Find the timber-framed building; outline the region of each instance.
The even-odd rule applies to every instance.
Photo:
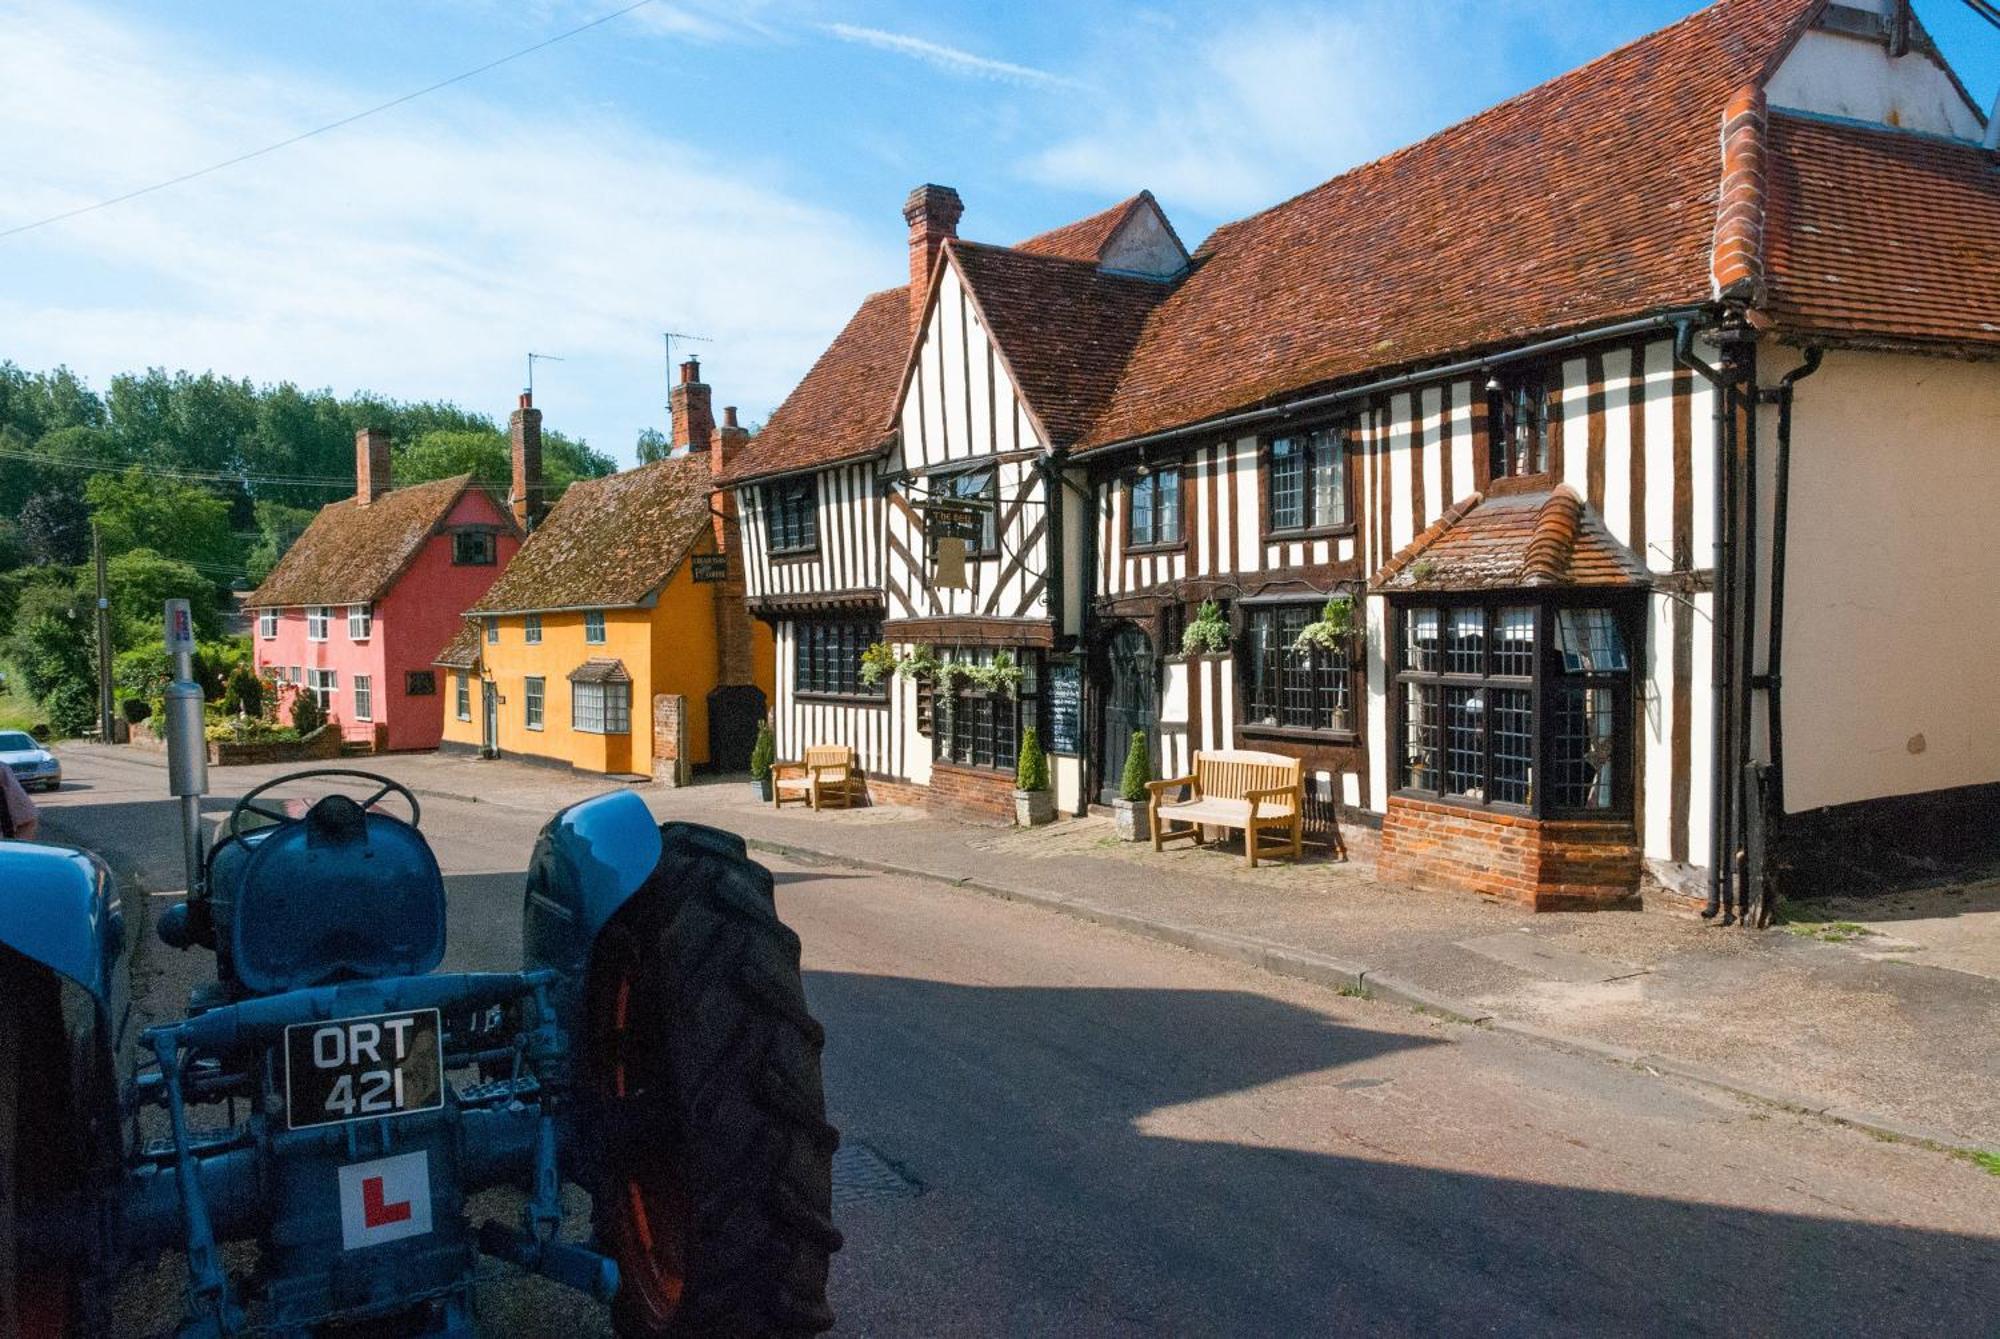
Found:
[[[928,185],[909,197],[911,284],[872,296],[737,464],[752,610],[778,628],[780,750],[852,742],[877,783],[958,807],[1001,811],[1021,728],[1035,722],[1055,752],[1058,804],[1072,812],[1107,796],[1133,729],[1152,740],[1156,774],[1177,774],[1201,748],[1255,747],[1304,757],[1316,803],[1380,826],[1383,876],[1567,907],[1626,897],[1646,870],[1728,914],[1757,914],[1778,877],[1857,844],[1944,837],[2000,800],[2000,709],[1981,685],[2000,633],[1952,611],[2000,577],[1989,521],[2000,501],[2000,167],[1993,130],[1908,9],[1891,1],[1725,0],[1415,145],[1217,231],[1190,255],[1150,194],[1010,248],[960,240],[957,193]],[[981,665],[1003,650],[1024,668],[1016,693],[984,691],[977,676],[867,687],[848,664],[876,640]],[[1184,629],[1211,601],[1227,627],[1221,651],[1183,653]],[[1347,604],[1357,630],[1294,649],[1332,600]]]

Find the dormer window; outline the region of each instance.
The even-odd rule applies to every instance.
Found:
[[[1495,378],[1488,386],[1490,471],[1491,479],[1532,477],[1551,474],[1560,419],[1560,376],[1554,369],[1534,368]]]

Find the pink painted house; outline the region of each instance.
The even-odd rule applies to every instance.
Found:
[[[366,743],[376,751],[427,750],[439,744],[442,721],[435,658],[463,625],[462,611],[478,601],[519,548],[530,498],[540,491],[539,415],[524,399],[513,418],[517,504],[521,520],[468,474],[400,489],[390,488],[390,445],[388,433],[367,428],[356,433],[356,496],[325,506],[245,605],[254,616],[253,651],[257,670],[316,694],[349,742]]]

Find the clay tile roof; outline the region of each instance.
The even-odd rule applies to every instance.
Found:
[[[541,610],[626,607],[643,604],[670,577],[701,536],[709,533],[712,480],[706,455],[673,457],[600,479],[575,481],[469,614],[514,613]]]
[[[573,683],[630,683],[631,678],[622,661],[614,658],[593,657],[568,673],[567,680]]]
[[[1870,341],[1919,340],[1965,345],[2000,346],[2000,158],[1978,147],[1918,134],[1833,123],[1772,111],[1770,119],[1772,173],[1765,240],[1769,314],[1784,328]]]
[[[429,537],[439,529],[472,481],[470,473],[388,491],[363,508],[352,497],[324,506],[260,586],[243,601],[246,608],[367,603],[382,598]]]
[[[1354,169],[1276,207],[1218,229],[1197,251],[1189,274],[1153,313],[1108,407],[1081,443],[1086,448],[1188,424],[1282,394],[1480,347],[1709,300],[1711,253],[1719,191],[1721,117],[1733,91],[1762,74],[1817,7],[1815,0],[1725,0],[1388,157]]]
[[[870,295],[797,386],[738,455],[723,478],[731,484],[873,455],[884,439],[910,343],[908,287],[904,286]]]
[[[1134,212],[1148,204],[1158,205],[1149,191],[1142,192],[1095,214],[1034,236],[1015,245],[1014,250],[1034,255],[1093,262],[1100,261],[1108,244]]]
[[[432,664],[446,668],[471,670],[478,667],[481,652],[480,627],[476,621],[466,620],[459,630],[433,660]]]
[[[1599,518],[1567,484],[1550,491],[1491,496],[1476,493],[1457,502],[1390,560],[1371,582],[1371,590],[1387,592],[1496,590],[1547,587],[1630,587],[1649,583],[1643,560],[1612,536]]]
[[[1023,397],[1058,447],[1070,443],[1087,429],[1109,400],[1146,317],[1170,291],[1155,280],[1104,273],[1091,261],[1066,259],[956,240],[947,244]]]

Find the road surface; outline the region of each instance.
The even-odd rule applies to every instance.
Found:
[[[829,1115],[845,1136],[836,1171],[836,1215],[848,1239],[832,1279],[840,1333],[860,1335],[1195,1334],[2000,1334],[2000,1180],[1971,1164],[1503,1035],[1296,983],[1023,907],[917,881],[771,858],[781,912],[802,936],[810,1004],[826,1026]],[[423,818],[448,876],[454,968],[517,966],[520,880],[539,817],[499,805],[427,799]],[[180,859],[158,766],[95,754],[69,761],[75,787],[49,799],[51,833],[92,845],[160,890],[178,886]],[[575,1337],[607,1332],[595,1309],[534,1280],[496,1284],[482,1306],[497,1333]],[[152,945],[139,965],[147,1005],[171,1013],[202,961]],[[120,1312],[137,1333],[170,1320],[177,1282],[166,1266],[129,1287]],[[219,790],[248,784],[218,770]]]

